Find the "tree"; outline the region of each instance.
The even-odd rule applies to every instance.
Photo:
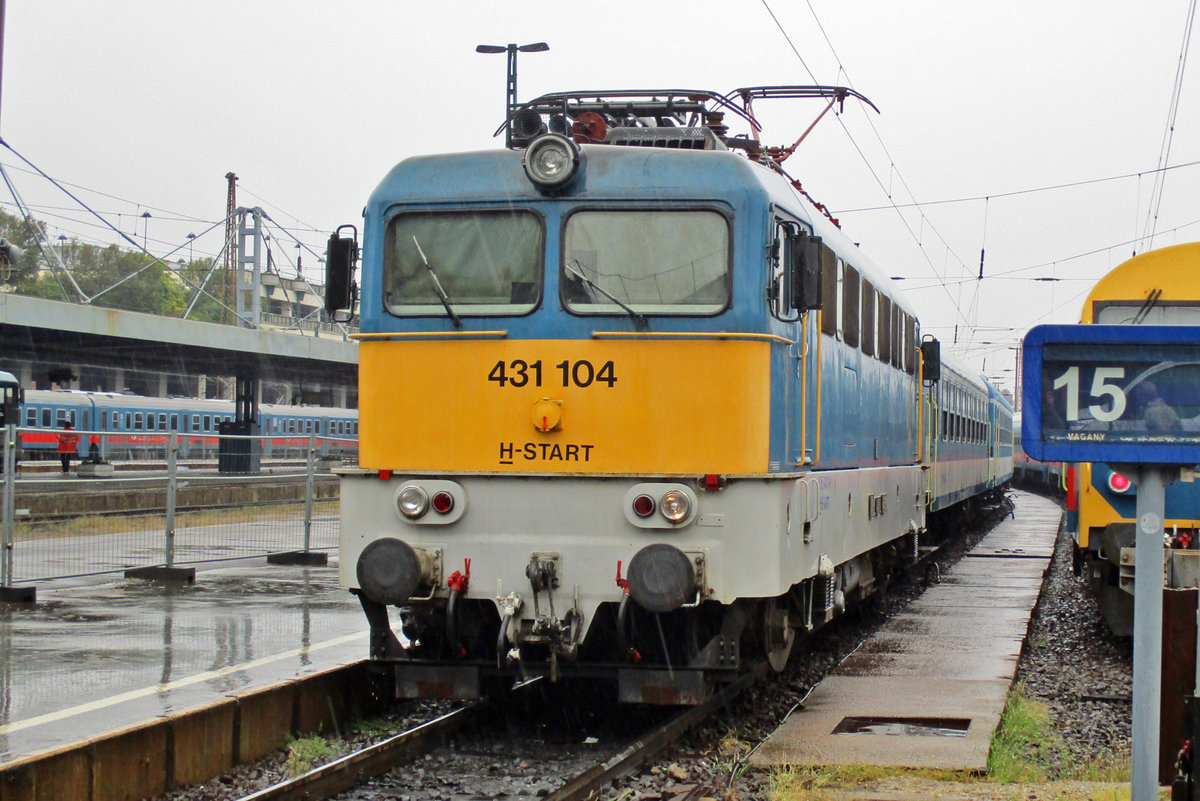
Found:
[[[222,318],[220,304],[217,299],[220,293],[220,275],[215,273],[210,278],[208,274],[213,264],[213,259],[197,259],[186,264],[179,270],[179,276],[182,280],[184,297],[183,306],[175,316],[181,315],[191,301],[198,287],[203,285],[204,290],[187,319],[209,322],[220,322]],[[208,280],[205,285],[206,276]]]
[[[79,286],[92,300],[93,305],[164,315],[174,308],[181,308],[183,289],[171,278],[166,266],[143,253],[123,250],[114,245],[101,248],[91,245],[80,245],[77,255],[69,266]]]
[[[124,250],[114,245],[100,246],[63,238],[56,243],[45,237],[45,225],[35,219],[31,222],[0,210],[0,236],[22,248],[24,252],[17,269],[7,276],[0,274],[0,280],[7,278],[16,293],[46,299],[80,302],[80,291],[96,306],[165,315],[179,316],[185,307],[188,294],[180,281],[161,263],[141,252]],[[41,228],[41,248],[30,225]],[[62,265],[70,274],[70,278],[62,273]],[[72,277],[79,291],[71,284]],[[54,252],[42,252],[52,248]]]

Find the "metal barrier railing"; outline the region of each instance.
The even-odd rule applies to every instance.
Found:
[[[162,435],[162,459],[151,459],[143,449],[135,462],[123,464],[107,459],[80,462],[75,470],[105,477],[101,480],[80,484],[75,477],[40,476],[33,469],[38,462],[17,459],[21,429],[9,425],[3,434],[3,513],[0,517],[0,588],[41,580],[130,571],[136,568],[180,565],[277,554],[328,551],[337,547],[338,481],[327,471],[332,462],[355,459],[357,443],[346,438],[301,437],[301,446],[279,442],[279,436],[222,436],[222,454],[200,461],[182,462],[184,435],[171,432]],[[271,448],[270,472],[259,472],[262,453]],[[248,467],[244,475],[216,472],[221,467]],[[85,443],[104,432],[77,431]],[[231,453],[234,463],[221,464]],[[278,455],[285,446],[289,457]]]

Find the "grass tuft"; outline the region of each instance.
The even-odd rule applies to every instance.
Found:
[[[1003,711],[998,731],[992,742],[988,760],[988,776],[994,781],[1001,783],[1028,782],[1046,782],[1053,766],[1053,755],[1061,748],[1060,740],[1052,725],[1049,706],[1030,697],[1019,684],[1010,693]]]
[[[1108,751],[1079,753],[1078,745],[1073,748],[1064,741],[1052,722],[1049,706],[1031,697],[1023,685],[1018,684],[1010,691],[997,733],[993,740],[988,763],[989,780],[1000,783],[1062,781],[1105,782],[1129,782],[1131,774],[1131,761],[1129,754],[1118,754]]]
[[[316,736],[293,740],[288,747],[288,755],[285,765],[285,769],[289,777],[296,777],[311,770],[318,762],[332,758],[336,755],[335,751],[323,737]]]
[[[841,797],[844,790],[895,780],[914,779],[944,783],[947,795],[995,798],[997,793],[1013,792],[1012,798],[1054,798],[1060,801],[1128,801],[1129,788],[1094,786],[1101,783],[1128,784],[1131,775],[1129,755],[1110,752],[1079,753],[1079,746],[1072,748],[1055,728],[1048,705],[1032,697],[1022,685],[1017,685],[1010,693],[990,750],[987,777],[975,777],[952,771],[912,770],[861,765],[834,765],[819,767],[791,766],[772,770],[770,801],[832,801]],[[1028,785],[1049,784],[1042,792],[1034,792]],[[1001,789],[998,785],[1022,784],[1025,788]]]

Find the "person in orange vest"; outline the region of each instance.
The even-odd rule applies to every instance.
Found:
[[[58,436],[58,444],[57,449],[61,462],[63,474],[68,474],[72,457],[75,453],[81,436],[74,432],[72,424],[64,420],[61,424],[62,430]]]

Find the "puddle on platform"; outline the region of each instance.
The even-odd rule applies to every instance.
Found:
[[[833,734],[871,734],[892,736],[965,737],[970,725],[970,719],[956,718],[914,718],[892,717],[846,717],[833,729]]]

